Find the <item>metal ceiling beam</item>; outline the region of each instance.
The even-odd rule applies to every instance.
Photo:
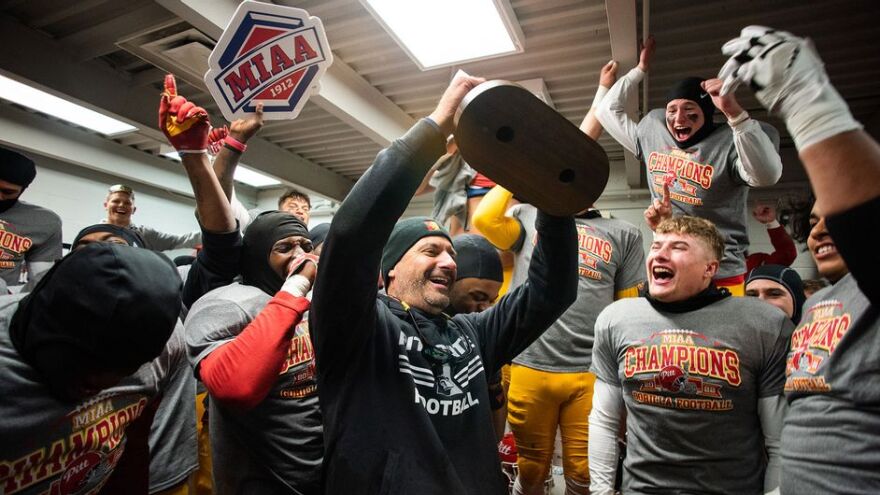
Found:
[[[611,43],[612,58],[619,63],[618,74],[623,75],[638,64],[638,46],[636,30],[637,25],[635,0],[606,0],[605,3]],[[644,173],[639,162],[633,154],[625,151],[624,156],[627,184],[634,189],[640,189],[646,187]],[[634,97],[625,103],[626,112],[632,120],[638,121],[638,97]]]
[[[139,29],[153,29],[174,20],[174,15],[160,6],[153,4],[146,4],[124,14],[58,39],[60,43],[77,56],[80,61],[88,60],[105,55],[117,50],[116,42],[131,33],[133,25]]]
[[[358,74],[336,55],[333,63],[321,79],[319,92],[311,97],[311,101],[351,126],[383,147],[404,134],[415,122],[412,118]],[[240,2],[233,0],[155,0],[160,4],[215,40],[218,40]]]
[[[156,128],[158,95],[153,88],[131,84],[125,77],[98,61],[79,62],[58,43],[7,17],[0,16],[0,42],[5,46],[15,46],[17,50],[0,50],[0,68],[5,72],[36,84],[45,90],[126,121],[138,127],[142,133],[164,143],[164,135]],[[296,185],[336,200],[342,200],[353,185],[352,181],[262,139],[256,138],[248,142],[248,150],[243,160],[246,164],[290,184]],[[223,121],[215,116],[215,122]]]

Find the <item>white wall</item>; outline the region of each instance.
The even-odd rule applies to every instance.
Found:
[[[37,175],[35,180],[22,196],[24,201],[51,209],[61,217],[63,225],[63,241],[70,243],[82,227],[100,222],[105,216],[103,204],[109,186],[120,182],[130,185],[135,191],[135,203],[137,210],[131,219],[134,223],[146,225],[169,233],[182,233],[199,229],[194,215],[195,203],[194,199],[145,185],[123,180],[118,177],[86,169],[49,158],[28,153],[37,164]],[[247,205],[255,205],[255,197],[246,191],[238,191],[240,200]]]

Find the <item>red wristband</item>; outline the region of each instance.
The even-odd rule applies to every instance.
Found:
[[[224,144],[229,147],[232,148],[240,153],[244,153],[247,149],[247,145],[241,142],[234,138],[230,135],[227,135],[224,139]]]

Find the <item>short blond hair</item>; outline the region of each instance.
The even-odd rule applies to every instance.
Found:
[[[724,240],[717,228],[711,221],[701,218],[689,216],[679,216],[665,219],[655,228],[655,233],[660,234],[672,233],[679,234],[686,234],[701,240],[709,250],[710,254],[715,255],[715,260],[719,261],[723,259],[724,247]]]

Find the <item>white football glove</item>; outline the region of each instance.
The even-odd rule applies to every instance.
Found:
[[[300,255],[292,261],[289,267],[289,275],[281,287],[280,291],[286,292],[298,297],[302,297],[306,296],[311,288],[312,282],[309,278],[298,273],[307,263],[313,263],[317,269],[318,263],[318,257],[309,253],[305,253]]]
[[[771,112],[779,114],[785,122],[798,150],[840,133],[863,128],[853,118],[845,102],[830,83],[823,64],[810,40],[796,37],[790,33],[761,26],[748,26],[741,31],[741,36],[726,43],[722,49],[722,53],[731,57],[720,70],[718,77],[724,81],[721,91],[722,96],[733,91],[742,83],[749,83],[760,103]]]

